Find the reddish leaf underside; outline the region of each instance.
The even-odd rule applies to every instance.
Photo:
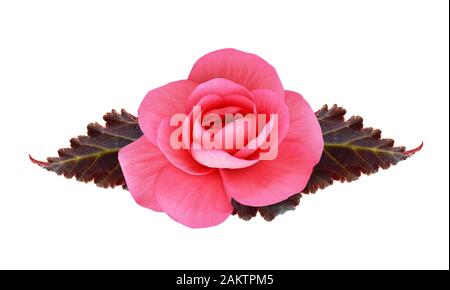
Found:
[[[328,186],[332,185],[335,180],[351,182],[359,178],[362,173],[369,174],[377,172],[379,168],[386,169],[411,156],[422,148],[422,145],[415,149],[406,151],[404,147],[394,147],[394,139],[381,139],[381,130],[363,127],[363,119],[357,115],[345,120],[346,110],[335,105],[330,108],[325,105],[316,115],[322,129],[325,145],[321,160],[315,167],[309,182],[303,192],[294,195],[282,202],[264,207],[253,207],[240,204],[233,199],[232,203],[234,208],[233,215],[237,215],[244,220],[248,220],[256,216],[258,212],[264,219],[269,221],[289,210],[293,210],[298,205],[303,194],[313,193]],[[99,186],[107,188],[121,185],[126,188],[125,181],[117,157],[120,149],[142,136],[136,117],[123,110],[119,113],[114,110],[104,116],[105,126],[95,123],[88,124],[88,135],[70,139],[71,147],[58,150],[59,157],[49,157],[46,162],[35,160],[30,156],[31,161],[43,168],[69,178],[75,177],[79,181],[88,182],[92,181]]]

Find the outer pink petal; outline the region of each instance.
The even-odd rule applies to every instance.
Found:
[[[231,213],[233,209],[231,205],[230,198],[225,194],[219,173],[215,171],[208,175],[196,176],[188,174],[172,166],[169,166],[164,168],[158,178],[155,186],[156,198],[161,207],[171,218],[180,223],[193,228],[201,228],[214,226],[219,224],[225,220]]]
[[[257,89],[268,89],[273,91],[279,96],[284,97],[284,90],[277,73],[275,69],[263,59],[256,55],[233,49],[222,49],[207,54],[199,59],[194,65],[188,79],[201,83],[216,78],[224,78],[235,82],[242,85],[251,91]]]
[[[290,124],[288,132],[285,138],[286,141],[294,141],[301,142],[305,146],[309,148],[309,152],[315,161],[319,162],[323,151],[324,141],[320,125],[311,107],[301,95],[292,91],[286,91],[286,102],[289,108],[290,116]]]
[[[253,206],[264,206],[276,203],[282,201],[299,192],[305,187],[308,181],[315,163],[310,156],[306,148],[295,142],[283,142],[279,147],[278,157],[274,160],[260,161],[256,164],[248,168],[231,170],[229,169],[220,169],[226,192],[237,201],[242,204]]]
[[[242,96],[254,102],[253,94],[252,96],[251,92],[241,85],[229,80],[221,78],[215,78],[200,84],[194,89],[189,97],[187,102],[186,109],[189,110],[196,104],[204,97],[210,95],[217,95],[223,97],[230,95],[235,95]]]
[[[149,142],[145,137],[141,137],[141,138],[121,149],[119,152],[118,158],[129,190],[131,194],[137,203],[142,206],[157,211],[161,210],[154,196],[154,185],[157,177],[162,168],[170,164],[165,157],[156,146]]]
[[[157,131],[160,121],[165,118],[171,117],[175,114],[185,112],[185,107],[188,97],[198,84],[189,80],[181,80],[179,81],[173,82],[150,91],[143,100],[138,111],[138,118],[140,127],[144,133],[145,136],[156,146]]]
[[[160,124],[158,131],[157,143],[159,148],[164,155],[173,165],[189,174],[196,175],[202,175],[207,174],[214,170],[203,165],[199,163],[193,158],[188,149],[174,149],[170,142],[170,137],[172,132],[177,128],[170,126],[170,119],[166,117]]]
[[[310,107],[302,97],[296,93],[292,92],[287,92],[286,99],[290,111],[291,123],[288,133],[279,147],[278,156],[275,160],[261,161],[251,167],[247,168],[234,170],[222,169],[220,171],[224,182],[224,186],[227,193],[240,203],[251,206],[263,206],[273,204],[284,200],[292,195],[302,191],[306,185],[312,172],[313,167],[319,162],[323,149],[323,139],[320,127],[314,113]]]

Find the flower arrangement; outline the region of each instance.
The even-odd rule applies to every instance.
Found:
[[[85,182],[91,181],[102,187],[124,186],[139,205],[157,212],[164,212],[175,221],[193,228],[211,227],[219,224],[233,214],[247,221],[259,212],[267,221],[297,206],[303,194],[313,193],[330,185],[336,180],[349,182],[357,179],[362,173],[371,174],[407,159],[423,147],[407,150],[403,147],[394,147],[393,139],[382,139],[380,130],[363,127],[362,117],[345,118],[346,111],[338,106],[324,107],[315,113],[301,94],[293,91],[285,90],[274,67],[256,55],[232,49],[222,49],[203,56],[194,65],[187,79],[176,81],[150,91],[142,101],[136,117],[123,110],[119,113],[114,110],[104,116],[105,126],[95,123],[88,124],[88,135],[71,139],[71,147],[58,150],[59,156],[50,158],[45,162],[30,157],[33,162],[50,171]]]

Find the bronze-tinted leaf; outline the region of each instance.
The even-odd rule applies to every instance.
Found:
[[[104,117],[106,124],[104,127],[97,123],[92,123],[88,125],[88,131],[87,136],[80,136],[70,140],[71,147],[58,150],[59,157],[49,157],[46,162],[34,160],[30,155],[30,158],[33,162],[46,169],[69,178],[75,177],[79,181],[88,182],[92,181],[99,186],[104,188],[117,186],[121,185],[125,187],[125,181],[118,160],[118,151],[125,146],[137,139],[143,134],[137,122],[137,118],[123,110],[119,113],[114,110],[110,113],[107,113]]]
[[[301,197],[302,197],[301,192],[297,194],[293,195],[287,199],[280,203],[278,203],[271,205],[259,208],[259,212],[263,218],[267,221],[271,221],[272,220],[279,215],[283,214],[288,211],[293,210],[299,205]]]
[[[377,129],[363,127],[363,119],[358,116],[354,116],[345,121],[346,110],[336,105],[329,108],[326,104],[322,109],[315,113],[322,129],[325,146],[320,162],[315,166],[311,178],[302,193],[313,193],[330,185],[336,180],[343,182],[350,182],[358,179],[363,173],[368,175],[377,172],[379,168],[386,169],[411,156],[422,148],[422,145],[415,149],[406,151],[404,146],[394,148],[394,139],[381,139],[381,131]],[[255,216],[258,211],[267,220],[271,220],[278,215],[295,208],[298,204],[290,198],[274,205],[258,208],[250,207],[234,202],[234,214],[247,220]],[[255,213],[249,216],[248,212]]]
[[[298,193],[293,195],[287,199],[281,202],[267,206],[261,207],[254,207],[241,204],[233,199],[232,201],[233,209],[232,215],[238,215],[242,219],[247,221],[251,219],[256,216],[259,212],[262,217],[267,221],[271,221],[278,216],[284,214],[285,212],[293,210],[299,205],[302,194]]]
[[[233,209],[232,215],[236,215],[236,213],[239,217],[240,218],[247,221],[251,219],[257,215],[259,207],[255,207],[243,205],[232,199],[232,203]]]
[[[422,149],[423,144],[412,150],[406,151],[405,146],[394,147],[394,140],[381,138],[381,131],[370,127],[364,128],[363,123],[363,119],[359,116],[353,116],[346,121],[344,117],[346,110],[335,105],[330,108],[325,104],[322,109],[315,113],[321,126],[325,144],[323,153],[320,161],[315,167],[311,178],[303,192],[306,193],[313,193],[330,185],[336,180],[343,182],[350,182],[358,179],[362,173],[369,175],[377,172],[379,168],[386,169],[393,165],[408,158]]]

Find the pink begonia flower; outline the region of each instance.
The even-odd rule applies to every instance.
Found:
[[[139,106],[138,119],[144,136],[120,150],[119,159],[128,188],[136,202],[146,208],[167,213],[173,220],[193,228],[209,227],[222,223],[232,212],[231,198],[248,206],[265,206],[280,202],[303,190],[309,179],[314,166],[319,162],[323,149],[323,139],[321,129],[312,109],[299,93],[285,90],[274,68],[258,56],[233,49],[223,49],[206,54],[196,62],[187,80],[176,81],[150,91]],[[238,129],[238,124],[245,123],[246,119],[238,118],[213,131],[196,116],[194,108],[199,108],[203,116],[214,113],[223,119],[226,114],[253,114],[267,117],[265,124],[247,123],[245,129]],[[207,148],[203,146],[202,136],[212,137],[215,143],[221,143],[222,148]],[[172,137],[178,131],[184,133],[180,141],[183,146],[174,147]],[[185,119],[177,127],[171,121],[173,116],[185,114]],[[232,148],[224,147],[223,140],[231,140]],[[275,140],[268,139],[274,131]],[[244,143],[244,147],[238,147],[236,143]],[[262,158],[264,152],[270,158]]]

